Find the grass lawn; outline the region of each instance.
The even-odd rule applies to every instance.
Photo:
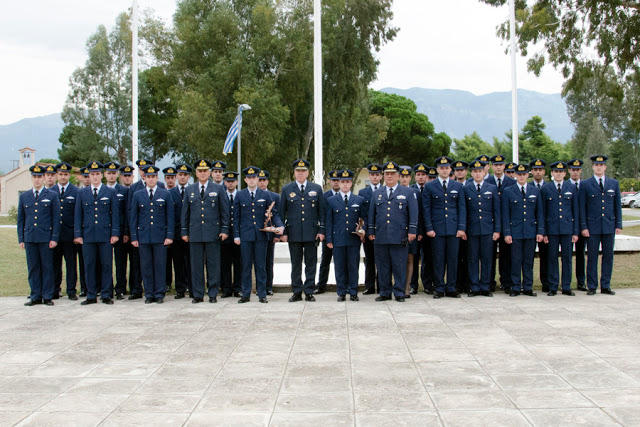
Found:
[[[640,220],[640,216],[628,215],[624,215],[623,213],[622,218],[622,220],[625,221],[635,221]]]
[[[15,225],[15,221],[14,223],[9,216],[0,216],[0,225]]]

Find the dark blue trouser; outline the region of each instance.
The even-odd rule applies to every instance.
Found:
[[[587,264],[587,285],[589,289],[597,290],[598,284],[598,261],[600,246],[602,246],[602,255],[601,268],[600,285],[601,289],[610,289],[610,280],[612,275],[614,256],[614,250],[615,234],[591,234],[587,241],[587,249],[588,253]]]
[[[25,243],[25,248],[28,270],[28,280],[31,290],[31,300],[35,301],[39,301],[43,299],[50,300],[53,298],[54,288],[53,256],[53,250],[49,249],[49,242],[37,243]]]
[[[468,245],[467,241],[460,239],[459,241],[458,260],[457,264],[456,281],[456,290],[461,293],[470,290],[471,283],[469,279],[469,265],[470,260],[468,260]]]
[[[586,282],[585,257],[585,253],[587,238],[586,238],[580,234],[578,240],[575,244],[575,248],[576,266],[575,265],[576,277],[578,286],[585,286]]]
[[[474,292],[490,290],[491,275],[493,263],[493,252],[488,249],[493,247],[492,235],[481,235],[467,236],[467,248],[468,272],[470,283],[470,290]]]
[[[76,295],[77,270],[76,255],[76,245],[72,241],[68,242],[60,242],[53,250],[54,283],[54,294],[59,295],[61,294],[62,273],[62,261],[64,258],[66,270],[66,293],[69,295]]]
[[[560,281],[558,255],[561,246],[562,268],[562,290],[570,290],[572,277],[572,254],[573,250],[572,235],[548,235],[549,242],[548,247],[548,269],[549,291],[557,291],[559,287]]]
[[[511,268],[511,245],[507,244],[504,240],[504,236],[502,234],[498,240],[499,258],[498,265],[500,277],[500,282],[503,288],[507,290],[511,288],[512,283]]]
[[[459,239],[455,235],[449,236],[437,236],[433,238],[432,245],[432,251],[435,291],[441,293],[451,293],[456,292],[457,269],[459,245]],[[447,278],[445,285],[445,269]]]
[[[272,291],[273,287],[274,265],[275,243],[276,242],[270,241],[267,246],[266,265],[266,291]]]
[[[326,240],[324,240],[322,246],[321,260],[320,264],[317,285],[317,289],[326,289],[330,271],[330,266],[333,254],[333,250],[327,247]]]
[[[96,299],[98,290],[98,274],[100,274],[101,285],[100,294],[101,298],[111,298],[113,290],[112,265],[112,246],[110,242],[90,243],[83,243],[83,257],[84,261],[87,287],[87,299]]]
[[[308,295],[312,295],[315,288],[315,282],[317,258],[317,248],[314,241],[309,242],[288,242],[289,249],[292,268],[291,276],[292,290],[294,294],[303,292]],[[303,286],[302,277],[302,267],[303,257],[305,266],[305,280]]]
[[[544,289],[547,289],[549,286],[548,261],[549,256],[548,249],[549,245],[543,242],[541,242],[537,244],[538,246],[538,254],[540,262],[539,275],[540,280]]]
[[[393,291],[394,296],[399,297],[405,296],[406,272],[408,253],[407,247],[400,244],[375,244],[375,258],[380,290],[380,296],[389,297]],[[392,287],[392,275],[394,280]]]
[[[167,247],[160,243],[154,244],[140,244],[139,248],[141,271],[145,294],[145,298],[164,298],[166,289],[166,259]]]
[[[173,263],[173,267],[175,274],[175,288],[176,294],[185,294],[188,286],[188,281],[190,274],[190,269],[188,268],[187,255],[188,243],[184,242],[181,238],[173,239],[173,242],[170,247],[171,253],[171,259]],[[169,284],[169,278],[167,278],[167,283]]]
[[[376,270],[375,247],[374,243],[367,238],[363,244],[365,255],[365,286],[366,290],[375,292],[380,290],[378,277],[377,276]]]
[[[204,271],[206,265],[207,291],[210,298],[217,297],[220,285],[220,241],[213,242],[190,242],[190,254],[191,262],[193,294],[195,298],[203,298],[205,291],[205,278]]]
[[[130,265],[129,284],[130,290],[132,295],[142,296],[143,292],[142,278],[140,268],[140,261],[139,248],[131,246],[130,259]]]
[[[127,265],[128,251],[127,246],[131,243],[124,243],[122,237],[113,245],[114,255],[114,260],[116,273],[115,294],[122,294],[126,293],[127,283]]]
[[[511,290],[518,292],[532,290],[533,280],[533,267],[536,244],[535,238],[531,239],[514,239],[511,248],[511,265],[512,283]]]
[[[252,268],[255,268],[256,286],[256,292],[259,298],[266,298],[266,254],[268,241],[254,241],[252,242],[242,241],[240,246],[242,257],[242,296],[250,299],[252,287]]]
[[[346,294],[357,295],[358,291],[360,245],[357,246],[342,246],[333,248],[333,258],[335,273],[337,288],[337,294],[341,296]]]
[[[83,245],[77,244],[76,243],[75,248],[78,258],[79,270],[80,286],[81,292],[87,293],[86,277],[84,260],[83,253]],[[100,273],[97,273],[99,279],[100,277]],[[99,287],[101,287],[100,283],[98,283]]]
[[[237,245],[233,242],[233,238],[228,238],[229,243],[223,242],[221,245],[221,285],[223,292],[241,292],[242,288],[242,262],[241,247]]]

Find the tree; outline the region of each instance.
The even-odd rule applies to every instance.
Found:
[[[162,67],[156,66],[143,71],[139,77],[139,134],[140,148],[144,157],[149,158],[155,161],[162,159],[171,149],[168,139],[177,112],[175,103],[171,103],[171,91],[176,82],[172,75],[167,74]]]
[[[538,116],[534,116],[527,121],[523,128],[519,140],[521,141],[520,148],[521,159],[530,160],[536,158],[541,158],[550,163],[557,160],[566,161],[570,160],[570,151],[563,145],[552,140],[544,131],[546,125],[542,122],[542,118]]]
[[[468,162],[483,154],[490,155],[498,154],[495,146],[492,146],[480,137],[477,132],[474,132],[470,135],[465,135],[465,137],[461,139],[454,139],[454,156],[456,160],[460,160]]]

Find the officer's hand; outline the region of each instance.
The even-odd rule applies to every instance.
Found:
[[[227,240],[225,239],[229,236],[228,235],[224,233],[220,233],[219,236],[222,241]]]
[[[325,236],[323,235],[325,234],[318,233],[316,237],[316,240],[319,240],[320,242],[324,241]]]
[[[572,238],[572,243],[576,243],[578,241],[578,237],[577,235],[573,235]]]
[[[536,234],[536,240],[538,243],[543,242],[543,238],[544,239],[542,235],[538,234],[537,236]]]
[[[417,236],[418,241],[420,241],[425,237],[421,234]]]
[[[173,243],[173,239],[165,239],[164,244],[166,246],[168,246],[172,244]]]
[[[622,231],[622,229],[618,228],[615,229],[615,234],[618,235],[620,235]]]
[[[333,244],[331,243],[327,243],[327,247],[330,249],[333,249]]]
[[[236,245],[240,245],[241,243],[241,239],[239,238],[234,238],[234,242]]]
[[[413,234],[409,233],[408,236],[408,241],[411,242],[416,239],[416,234]]]
[[[504,237],[505,243],[510,244],[512,244],[513,241],[512,236],[506,236]]]
[[[280,242],[281,240],[280,238],[276,237],[274,237],[273,240],[274,243]]]
[[[466,232],[462,230],[458,230],[456,236],[457,237],[464,239],[462,240],[467,240]]]
[[[128,243],[130,239],[131,238],[127,235],[124,235],[123,238],[123,243]]]
[[[117,236],[112,236],[110,240],[110,242],[112,245],[116,243],[119,239],[119,237]]]
[[[546,244],[550,243],[549,242],[548,236],[544,236],[543,239],[544,243]]]
[[[189,241],[189,237],[187,236],[182,236],[182,239],[183,241],[188,243]]]
[[[493,241],[497,241],[500,237],[500,233],[494,232],[493,235],[492,241],[493,239]]]
[[[57,246],[57,242],[53,241],[50,241],[49,244],[49,248],[52,249],[56,247]]]
[[[288,236],[284,235],[282,235],[279,240],[282,242],[287,242],[288,240]]]
[[[375,235],[369,235],[368,237],[370,241],[374,241],[375,239]]]
[[[139,242],[137,241],[132,241],[131,243],[133,247],[134,247],[138,248],[139,246]]]
[[[427,236],[432,237],[432,238],[436,236],[436,232],[432,230],[433,231],[428,231],[427,234]]]
[[[276,234],[278,235],[282,235],[284,232],[284,227],[278,227],[277,230]]]
[[[589,230],[587,229],[583,229],[581,233],[583,237],[587,238],[590,237]]]
[[[365,239],[365,236],[363,235],[359,237],[361,238],[360,239],[361,243],[364,243]]]
[[[25,245],[23,241],[22,243],[19,243],[20,248],[23,250],[25,249]]]

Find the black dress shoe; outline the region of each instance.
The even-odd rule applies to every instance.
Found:
[[[480,295],[480,292],[474,291],[470,291],[467,296],[470,297],[475,297]]]
[[[72,295],[68,295],[69,300],[78,300],[78,296],[74,294],[70,294]]]
[[[555,296],[557,293],[557,291],[550,291],[546,294],[549,296]]]
[[[313,294],[305,294],[305,301],[311,302],[315,302],[316,300]]]
[[[575,296],[575,293],[573,291],[569,290],[563,290],[562,293],[563,295],[574,296]]]
[[[174,299],[181,299],[185,298],[185,294],[176,294],[174,297]]]
[[[266,293],[268,294],[266,295],[272,296],[274,294],[272,290],[268,290]]]
[[[426,293],[428,295],[434,295],[434,291],[429,289],[425,290],[424,289],[424,293]]]
[[[231,292],[224,292],[221,294],[221,298],[228,298],[233,296],[233,293]]]
[[[295,293],[289,298],[289,302],[293,302],[302,301],[302,297],[300,293]]]
[[[525,295],[535,297],[537,296],[537,293],[531,290],[527,290],[522,292],[524,296]]]
[[[363,293],[363,295],[369,295],[377,293],[374,291],[376,290],[370,289],[366,289]]]
[[[586,286],[582,285],[578,285],[576,289],[579,291],[582,291],[587,292],[588,290],[588,288]]]
[[[511,297],[515,297],[519,295],[519,293],[520,292],[516,291],[511,290],[509,296]]]
[[[350,301],[359,301],[359,297],[356,295],[351,295],[350,297]]]
[[[399,296],[395,297],[395,299],[397,302],[405,302],[405,297],[403,296]]]
[[[318,288],[314,290],[314,294],[323,294],[327,291],[323,288]]]
[[[149,304],[154,302],[156,300],[153,298],[146,298],[145,300],[145,304]]]
[[[509,294],[511,293],[511,289],[509,288],[504,288],[504,290],[505,294]]]
[[[456,291],[457,292],[450,292],[446,293],[446,297],[455,298],[461,298],[460,294]]]
[[[52,298],[54,300],[58,300],[60,297],[60,295],[58,294],[54,294]]]
[[[163,304],[164,302],[164,298],[156,298],[155,302],[158,304]]]
[[[413,288],[411,288],[409,294],[414,295],[416,295],[418,293],[417,289]]]
[[[79,297],[85,297],[87,296],[87,292],[86,291],[82,291],[79,295]]]
[[[237,302],[240,304],[249,302],[250,300],[250,298],[241,297]]]
[[[141,299],[142,297],[141,295],[133,294],[128,297],[128,300],[132,300]]]
[[[391,296],[384,296],[380,295],[374,300],[379,302],[382,301],[392,300]]]
[[[268,302],[267,298],[260,298],[259,301],[261,303],[268,303]]]
[[[242,297],[242,294],[239,292],[234,292],[233,295],[235,297]]]
[[[45,300],[47,299],[43,300],[43,304],[49,306],[53,306],[54,304],[55,303],[51,300]]]
[[[587,295],[592,296],[590,295],[594,295],[596,294],[596,290],[594,289],[589,289],[587,293]]]
[[[24,302],[24,306],[32,306],[41,304],[43,303],[39,300],[31,300],[25,303]]]
[[[209,303],[217,303],[217,297],[209,297]]]
[[[439,299],[444,297],[445,295],[445,294],[440,292],[436,292],[432,294],[434,299]]]
[[[490,291],[482,291],[479,293],[483,296],[488,297],[493,297],[493,293]]]
[[[124,298],[124,294],[120,293],[117,293],[116,295],[116,299],[119,300],[123,300]]]
[[[609,288],[604,288],[606,289],[601,289],[601,293],[604,294],[615,295],[615,291],[614,291]]]
[[[548,286],[543,286],[542,288],[542,292],[544,293],[546,292],[548,293],[550,291]]]
[[[340,302],[344,302],[346,299],[345,295],[340,295],[337,297],[337,301]]]
[[[97,299],[95,298],[92,299],[88,298],[85,301],[81,302],[81,305],[86,305],[95,304],[97,303]]]
[[[111,298],[103,298],[102,301],[102,303],[109,305],[113,305],[114,303],[113,299]]]
[[[194,304],[201,303],[204,301],[203,298],[195,297],[192,299],[192,303]]]

